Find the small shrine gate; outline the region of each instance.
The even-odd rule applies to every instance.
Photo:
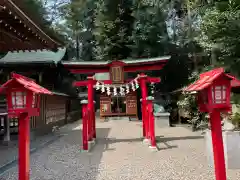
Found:
[[[92,143],[96,137],[96,132],[95,111],[93,93],[94,87],[97,90],[101,90],[105,97],[109,98],[110,95],[116,96],[119,94],[123,96],[127,96],[128,94],[133,93],[133,95],[135,91],[139,86],[141,89],[142,100],[141,103],[142,113],[143,135],[144,141],[149,143],[151,149],[156,149],[155,135],[154,130],[154,123],[153,106],[152,102],[154,98],[148,96],[147,87],[147,83],[160,83],[160,78],[149,77],[143,73],[138,74],[138,76],[134,79],[124,79],[124,73],[129,72],[139,72],[153,70],[161,70],[170,58],[170,56],[164,56],[166,57],[150,58],[146,59],[130,60],[124,60],[120,61],[116,60],[111,62],[63,62],[63,66],[75,74],[88,74],[87,80],[74,82],[73,86],[83,86],[87,87],[88,95],[88,100],[82,101],[83,106],[82,110],[83,118],[83,150],[89,150],[88,145]],[[110,73],[110,79],[98,81],[92,76],[96,73]],[[109,101],[105,101],[100,99],[100,107],[106,107],[100,110],[105,110],[109,112]],[[108,116],[119,115],[120,113],[118,110],[115,114],[111,112],[107,113],[102,112],[105,117]],[[136,107],[132,106],[130,107],[134,111],[128,111],[124,114],[127,116],[135,115],[134,108]],[[126,104],[135,101],[130,99]]]

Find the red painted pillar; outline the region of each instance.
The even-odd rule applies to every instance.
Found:
[[[212,110],[214,111],[210,113],[210,116],[211,129],[212,137],[212,143],[214,159],[215,172],[216,180],[226,180],[226,172],[225,163],[224,150],[223,143],[222,132],[221,121],[220,112],[216,110]]]
[[[141,104],[142,118],[142,124],[143,136],[145,140],[146,138],[146,122],[145,124],[146,120],[143,119],[145,118],[146,119],[147,118],[146,115],[147,112],[145,111],[147,111],[145,106],[145,109],[143,104],[144,103],[142,98],[141,100],[140,100]]]
[[[156,144],[155,131],[155,122],[154,115],[153,102],[154,98],[150,96],[150,97],[147,98],[148,107],[149,119],[149,129],[150,143],[150,147],[152,148],[156,148]]]
[[[30,118],[28,115],[28,113],[22,113],[19,117],[19,180],[29,180],[29,169],[30,149],[29,144],[30,146]]]
[[[91,141],[92,141],[93,137],[93,133],[94,117],[95,113],[94,115],[94,105],[93,94],[93,90],[94,80],[92,76],[90,77],[88,77],[88,87],[87,85],[88,89],[88,109],[90,112],[90,117],[88,125],[89,124],[88,130],[89,134],[88,140]]]
[[[87,100],[83,100],[81,101],[82,107],[82,136],[83,150],[88,150],[88,120],[89,120],[88,118],[89,114],[87,106],[88,105]]]
[[[148,95],[148,93],[146,83],[147,83],[146,74],[145,76],[142,72],[139,77],[139,84],[141,89],[142,101],[142,116],[143,136],[146,140],[148,138],[147,134],[148,130],[148,126],[146,121],[148,121],[147,115],[146,112],[146,99]]]
[[[95,109],[95,105],[93,108],[93,122],[92,126],[93,130],[93,138],[96,139],[96,120]],[[94,102],[95,104],[95,101]]]

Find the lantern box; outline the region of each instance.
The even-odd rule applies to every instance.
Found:
[[[8,115],[10,117],[17,117],[22,113],[27,113],[31,116],[38,116],[39,114],[40,98],[40,94],[47,94],[52,95],[52,92],[51,92],[37,84],[33,81],[33,80],[21,75],[14,73],[12,73],[12,78],[1,86],[0,92],[5,92],[7,97],[7,101]]]
[[[223,68],[219,68],[211,71],[209,71],[200,75],[200,79],[195,82],[185,89],[185,91],[190,92],[196,92],[197,94],[197,99],[199,107],[199,110],[203,112],[210,112],[214,109],[220,109],[223,111],[230,111],[231,109],[230,97],[231,89],[231,83],[232,77],[224,73],[224,69]]]

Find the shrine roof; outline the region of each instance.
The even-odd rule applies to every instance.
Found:
[[[22,85],[27,89],[34,92],[34,93],[41,94],[45,94],[52,95],[53,93],[47,89],[41,86],[36,83],[31,79],[21,75],[14,73],[12,73],[12,79],[8,81],[1,86],[0,91],[2,91],[13,83],[17,82]]]
[[[210,71],[200,74],[200,78],[196,81],[183,90],[184,91],[189,91],[187,92],[195,91],[199,91],[204,89],[210,86],[213,82],[215,80],[219,77],[223,75],[227,77],[228,78],[232,79],[233,78],[225,74],[224,69],[222,68],[216,68],[218,69],[214,69]]]
[[[0,0],[0,24],[1,28],[0,35],[2,37],[0,42],[1,46],[0,47],[0,51],[3,52],[18,50],[44,49],[50,49],[56,51],[58,47],[62,47],[64,43],[60,38],[55,35],[50,29],[45,27],[45,24],[38,14],[36,14],[34,10],[30,10],[26,5],[26,1],[25,3],[24,0]]]
[[[121,62],[125,63],[127,65],[142,64],[151,63],[162,62],[160,61],[165,62],[171,58],[171,56],[161,56],[163,57],[147,58],[131,59],[118,60]],[[114,61],[70,61],[66,62],[66,61],[61,63],[64,65],[71,66],[105,66],[113,62]]]
[[[15,52],[17,51],[12,52],[8,52],[4,57],[0,58],[0,64],[11,64],[30,63],[53,63],[57,64],[60,60],[61,61],[64,56],[66,52],[66,48],[59,48],[57,52],[55,52],[48,50],[27,51],[21,51]]]

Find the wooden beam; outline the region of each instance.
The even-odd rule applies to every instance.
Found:
[[[164,66],[166,64],[161,64],[157,63],[159,64],[145,65],[128,66],[124,67],[124,72],[129,72],[144,71],[148,71],[157,70],[161,70]]]
[[[99,66],[94,68],[92,67],[86,67],[74,68],[74,69],[68,66],[65,66],[71,73],[76,74],[94,73],[102,73],[109,72],[109,68],[106,67],[106,68],[101,67],[101,65]],[[124,68],[124,72],[129,72],[144,71],[161,70],[164,66],[165,64],[160,63],[162,64],[157,63],[159,64],[145,65],[141,65],[129,66],[125,66]]]
[[[11,34],[5,33],[1,30],[0,32],[0,36],[2,36],[2,39],[0,41],[1,46],[0,47],[0,51],[3,52],[13,51],[26,50],[33,50],[44,49],[44,45],[43,47],[39,42],[39,44],[35,44],[34,41],[22,41],[17,39],[13,39],[15,38],[9,35]]]

